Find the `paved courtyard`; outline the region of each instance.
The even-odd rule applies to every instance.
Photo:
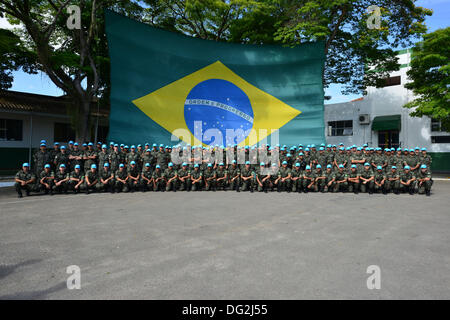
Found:
[[[34,196],[18,199],[11,188],[0,188],[0,299],[360,299],[450,299],[450,181],[435,181],[431,198],[420,195],[314,194],[207,192],[148,193]],[[66,267],[77,264],[81,270],[81,290],[68,290]],[[381,290],[368,290],[366,282],[369,275],[366,271],[369,265],[378,265],[381,271]]]

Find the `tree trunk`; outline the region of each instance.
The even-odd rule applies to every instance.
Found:
[[[77,130],[76,131],[76,139],[78,143],[82,143],[87,142],[90,140],[90,128],[89,124],[90,116],[90,101],[86,101],[84,100],[79,102],[77,106],[78,114],[78,122],[76,126]]]

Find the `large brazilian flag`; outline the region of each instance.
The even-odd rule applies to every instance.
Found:
[[[308,43],[292,48],[270,45],[245,45],[202,40],[163,30],[130,19],[106,10],[106,26],[111,64],[111,106],[109,136],[109,141],[132,143],[147,142],[170,145],[179,143],[178,138],[190,145],[252,145],[260,143],[295,145],[324,143],[324,115],[322,75],[324,64],[324,42]]]

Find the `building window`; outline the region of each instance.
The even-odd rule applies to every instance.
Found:
[[[329,130],[328,135],[331,136],[349,136],[353,135],[353,121],[351,120],[347,120],[343,121],[329,121],[328,124]]]
[[[399,76],[393,76],[395,77],[390,77],[386,78],[386,82],[385,85],[386,87],[391,86],[400,85],[401,83],[401,77]]]
[[[21,120],[7,119],[0,119],[0,141],[22,141],[23,137],[23,121]]]
[[[442,127],[442,121],[437,119],[433,119],[432,117],[431,122],[431,131],[434,132],[441,132],[445,131]]]
[[[71,126],[70,124],[66,123],[55,123],[54,126],[54,141],[57,142],[66,142],[71,140],[75,140],[75,135],[76,137],[75,131]]]
[[[450,143],[450,136],[431,136],[431,143]]]

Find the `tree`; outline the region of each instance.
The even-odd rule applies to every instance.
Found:
[[[25,49],[19,37],[9,30],[4,29],[0,29],[0,89],[8,89],[12,87],[13,78],[12,71],[16,71],[22,68],[26,73],[36,73],[36,67],[34,63],[36,59],[34,53]]]
[[[450,94],[449,90],[450,84],[450,27],[443,29],[439,29],[431,33],[424,35],[424,39],[413,48],[411,63],[411,69],[407,72],[408,78],[412,81],[404,85],[406,88],[412,90],[415,95],[414,100],[406,104],[404,107],[409,108],[413,108],[412,116],[421,117],[425,115],[435,119],[441,120],[443,126],[445,130],[450,131]]]
[[[413,38],[419,37],[427,31],[424,22],[425,16],[432,14],[431,10],[415,6],[412,0],[316,0],[312,1],[306,0],[146,0],[148,7],[144,21],[159,27],[205,39],[255,44],[280,43],[290,46],[294,46],[304,42],[320,40],[325,41],[326,64],[323,79],[325,87],[333,83],[344,84],[343,93],[362,93],[367,86],[382,86],[389,73],[399,68],[395,51],[390,48],[411,46]],[[367,22],[371,15],[367,10],[370,5],[379,5],[381,13],[381,24],[379,29],[368,29]]]
[[[63,90],[73,103],[71,107],[72,122],[76,130],[76,140],[80,142],[90,140],[90,112],[92,101],[100,99],[101,103],[107,103],[109,86],[109,61],[106,37],[104,31],[104,18],[102,8],[107,7],[134,17],[142,8],[131,1],[119,0],[86,0],[82,1],[64,0],[0,0],[0,12],[7,15],[11,23],[20,26],[15,31],[20,37],[26,50],[34,54],[37,68],[46,73],[55,85]],[[67,10],[70,5],[78,5],[80,9],[80,28],[69,29],[67,23],[69,16]]]

